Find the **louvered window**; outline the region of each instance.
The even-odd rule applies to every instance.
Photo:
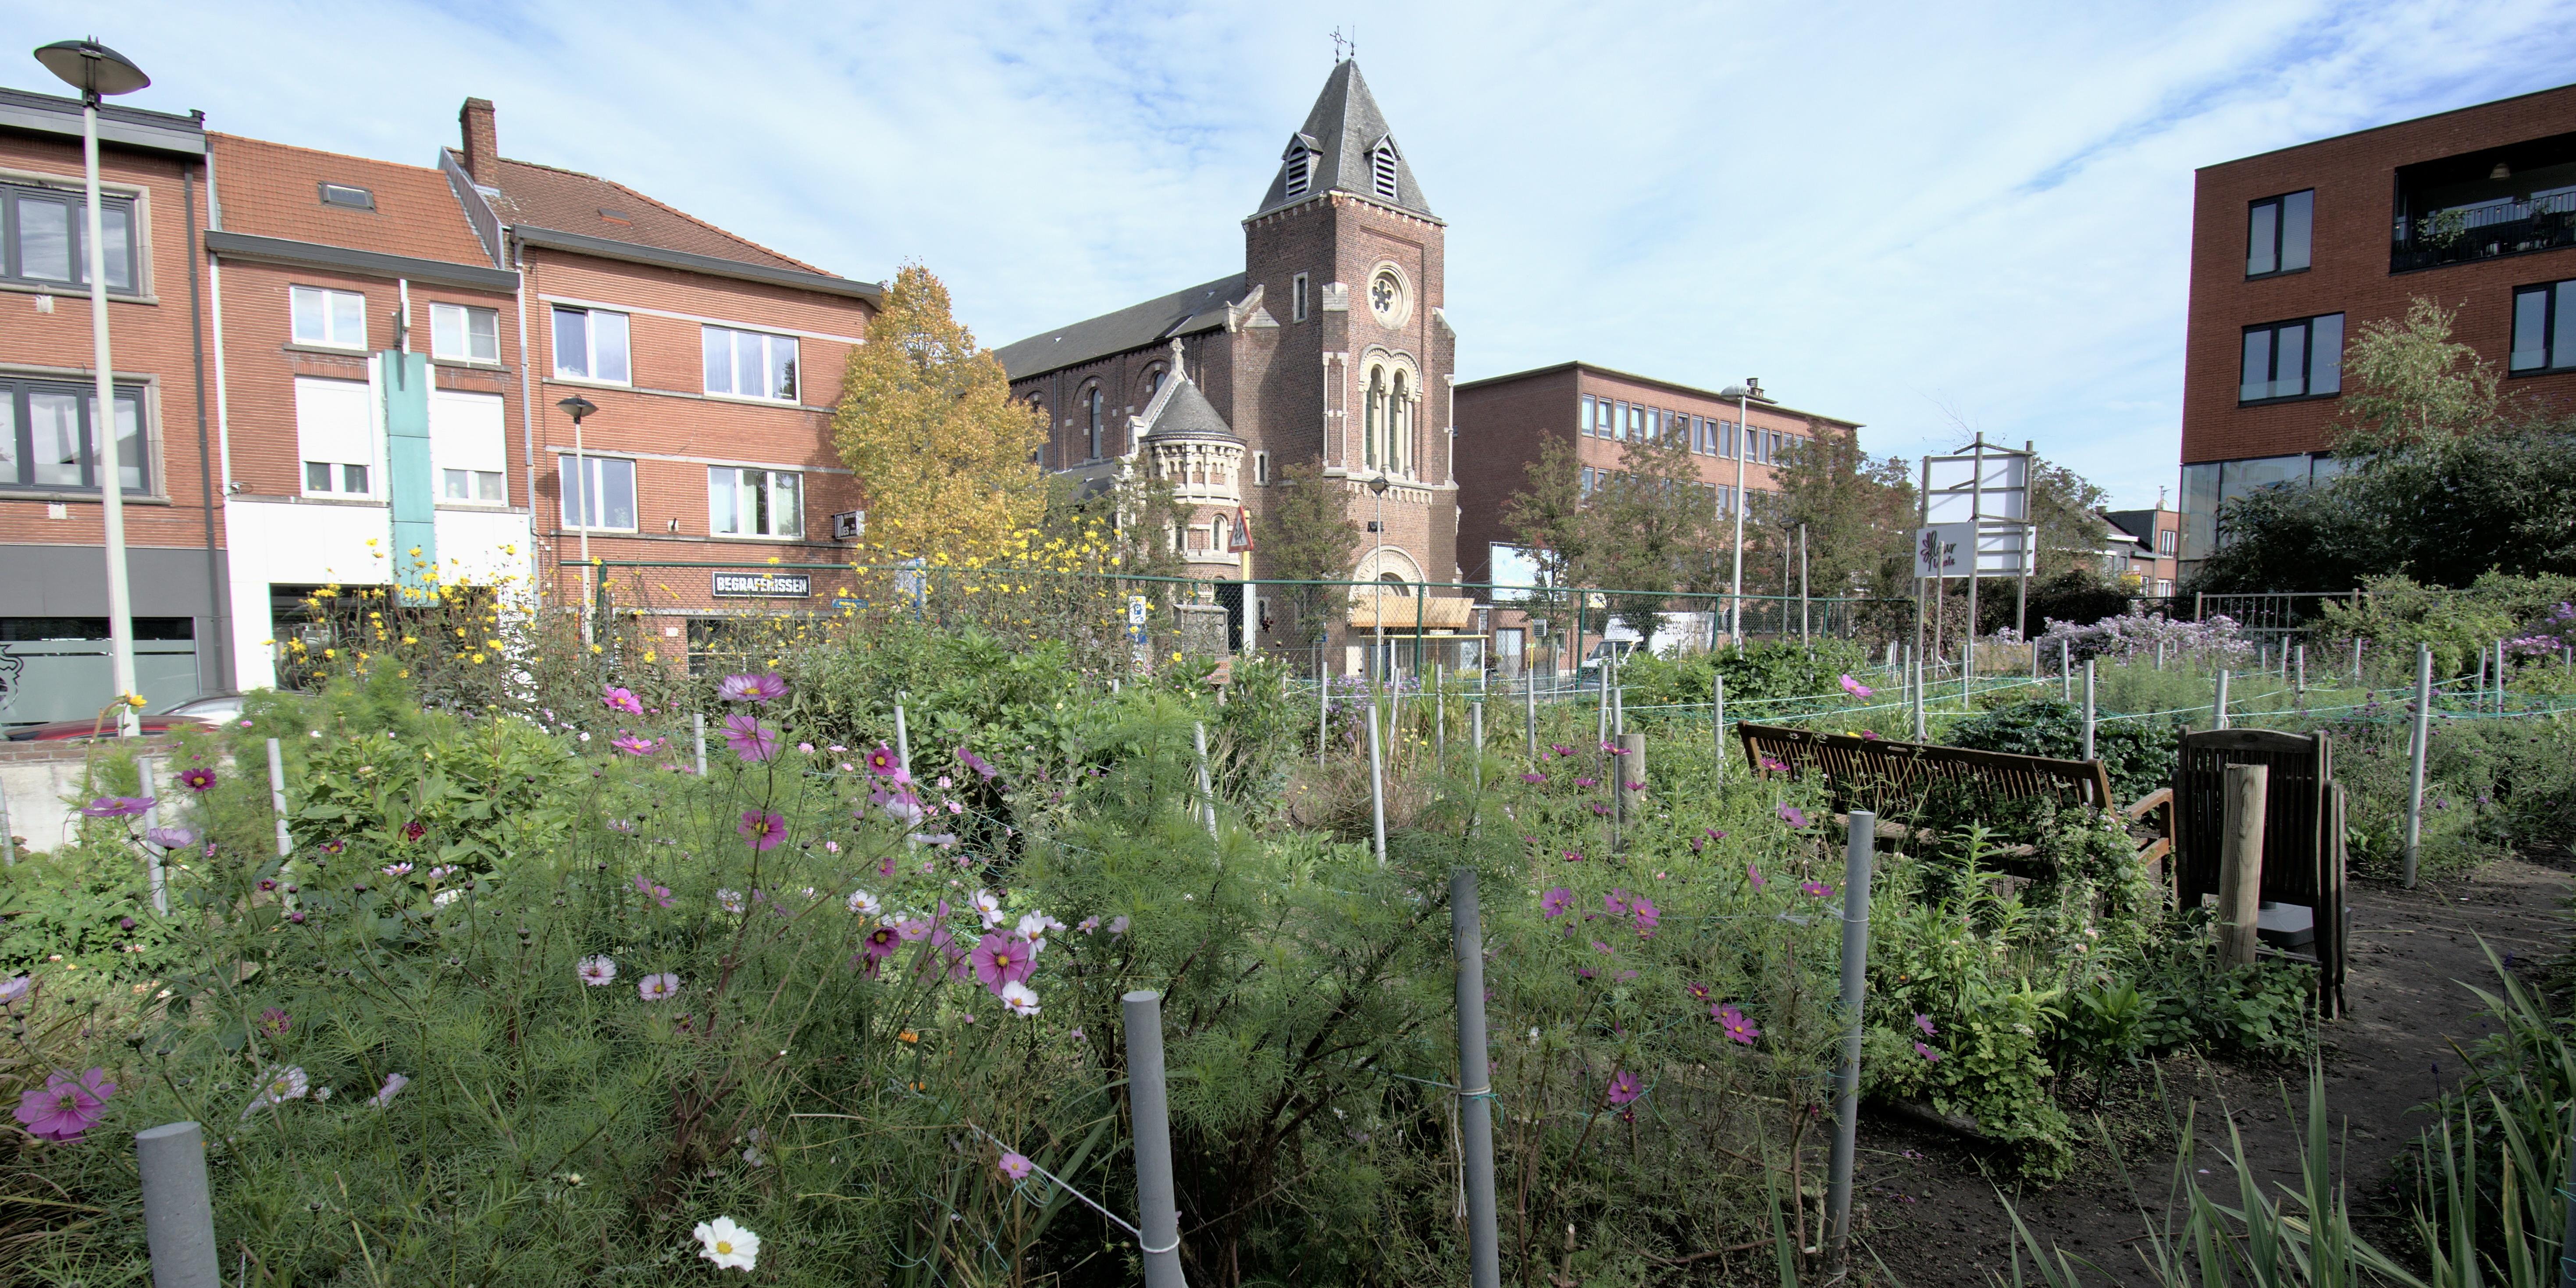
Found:
[[[1398,193],[1397,171],[1398,159],[1391,141],[1382,143],[1373,151],[1372,162],[1373,176],[1376,195],[1391,201],[1397,199]]]
[[[1314,153],[1299,151],[1290,156],[1286,162],[1285,181],[1285,196],[1292,198],[1304,195],[1311,181]]]

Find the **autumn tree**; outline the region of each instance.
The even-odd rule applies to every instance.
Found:
[[[948,290],[927,268],[915,263],[902,266],[869,326],[867,342],[852,348],[831,426],[840,458],[856,475],[868,500],[869,541],[902,557],[991,558],[1015,549],[1045,509],[1046,495],[1035,456],[1045,437],[1044,416],[1011,397],[1006,373],[953,316]]]
[[[1268,505],[1255,524],[1255,547],[1268,575],[1285,581],[1342,581],[1350,576],[1362,537],[1348,515],[1347,492],[1339,481],[1326,476],[1320,463],[1296,463],[1281,468]],[[1280,586],[1279,592],[1308,639],[1321,639],[1328,629],[1331,605],[1341,588],[1327,585]]]

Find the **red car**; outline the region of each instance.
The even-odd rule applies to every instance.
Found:
[[[220,694],[199,697],[177,705],[164,712],[140,716],[140,731],[146,735],[166,733],[175,728],[217,726],[240,719],[244,700],[240,694]],[[7,739],[12,742],[87,739],[102,728],[92,720],[72,720],[26,726],[8,730]],[[104,736],[115,737],[113,722],[104,725]]]

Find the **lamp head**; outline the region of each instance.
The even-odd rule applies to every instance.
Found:
[[[60,79],[81,91],[85,103],[94,104],[103,96],[128,94],[149,86],[149,78],[135,63],[94,40],[58,41],[32,51],[35,58]]]
[[[577,426],[589,415],[596,412],[597,407],[585,398],[577,395],[560,400],[557,405],[569,415]]]
[[[1373,494],[1382,497],[1391,487],[1391,481],[1385,474],[1381,473],[1370,480],[1367,485]]]

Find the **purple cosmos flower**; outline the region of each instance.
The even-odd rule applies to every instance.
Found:
[[[892,955],[903,938],[897,927],[880,925],[871,930],[863,940],[862,955],[872,959],[881,959]]]
[[[1659,924],[1660,912],[1650,899],[1640,896],[1633,901],[1632,910],[1640,935],[1644,937],[1651,937]]]
[[[1033,1173],[1034,1167],[1030,1160],[1015,1152],[1005,1152],[999,1161],[999,1170],[1007,1177],[1015,1181],[1024,1180]]]
[[[1760,872],[1755,864],[1748,863],[1746,867],[1747,877],[1752,888],[1758,890],[1763,888],[1767,883],[1766,879]]]
[[[761,724],[756,716],[734,715],[725,718],[725,735],[729,748],[746,762],[765,762],[777,754],[781,745],[776,731]]]
[[[754,809],[743,812],[737,831],[756,852],[764,852],[774,849],[783,842],[786,822],[781,814]]]
[[[1573,780],[1573,784],[1579,788],[1589,789],[1598,785],[1598,780],[1590,777],[1579,777]]]
[[[275,1037],[282,1036],[290,1030],[293,1022],[290,1014],[281,1008],[271,1006],[261,1011],[255,1026],[264,1036]]]
[[[425,833],[425,825],[416,819],[406,823],[403,829],[404,838],[408,841],[418,842]]]
[[[1589,810],[1597,816],[1607,816],[1610,812],[1609,807],[1599,802],[1590,802]]]
[[[988,933],[981,938],[971,955],[976,978],[998,996],[1003,985],[1023,981],[1033,970],[1034,949],[1027,941],[997,933]]]
[[[1739,1043],[1750,1045],[1760,1036],[1760,1030],[1733,1004],[1711,1006],[1712,1017],[1718,1020],[1726,1035]]]
[[[1808,818],[1797,806],[1783,804],[1777,808],[1778,816],[1793,829],[1803,828],[1808,825]]]
[[[1606,955],[1612,954],[1616,951],[1607,943],[1595,940],[1591,945],[1596,951]]]
[[[1542,785],[1548,781],[1547,775],[1537,772],[1529,772],[1522,775],[1522,779],[1526,784],[1537,785]]]
[[[1563,860],[1569,862],[1582,862],[1586,860],[1579,851],[1569,850],[1563,852]]]
[[[1800,888],[1803,893],[1813,898],[1825,898],[1831,896],[1834,892],[1834,887],[1828,883],[1810,880],[1801,882]]]
[[[1864,740],[1874,741],[1880,740],[1881,736],[1875,731],[1866,729],[1861,731],[1859,736]]]
[[[116,1093],[117,1085],[106,1080],[106,1070],[94,1067],[76,1079],[67,1072],[55,1071],[42,1088],[27,1088],[14,1115],[38,1139],[67,1143],[76,1142],[104,1116],[104,1103]]]
[[[654,900],[663,908],[673,907],[676,901],[670,889],[655,882],[647,876],[639,875],[633,878],[632,884],[639,892]]]
[[[366,1103],[371,1107],[383,1108],[413,1080],[408,1076],[397,1072],[387,1074],[383,1084],[377,1093],[370,1097]]]
[[[146,831],[144,839],[166,851],[181,849],[192,845],[196,839],[195,832],[183,827],[155,827]]]
[[[962,746],[956,749],[960,761],[981,778],[988,781],[998,777],[998,769],[968,748]]]
[[[1857,698],[1867,698],[1873,695],[1873,690],[1869,687],[1858,682],[1850,675],[1846,673],[1840,676],[1840,685],[1848,693]]]
[[[1570,888],[1560,887],[1549,888],[1542,896],[1541,908],[1545,919],[1553,919],[1570,911],[1573,898]]]
[[[627,755],[642,756],[653,754],[657,747],[655,740],[633,735],[625,735],[611,740],[610,746]]]
[[[1607,1095],[1609,1103],[1614,1106],[1625,1106],[1642,1096],[1642,1086],[1639,1079],[1631,1072],[1622,1069],[1614,1075],[1609,1084]]]
[[[1605,910],[1610,913],[1624,915],[1628,910],[1625,890],[1615,889],[1603,896]]]
[[[1634,792],[1641,792],[1647,789],[1647,784],[1643,782],[1628,782],[1625,785],[1628,790]]]
[[[150,798],[115,796],[102,796],[81,807],[78,811],[86,817],[101,818],[138,816],[149,810],[156,802]]]
[[[1568,757],[1574,754],[1573,748],[1564,745],[1550,744],[1550,749],[1556,757]]]
[[[613,982],[618,970],[613,960],[605,955],[594,955],[582,959],[577,965],[577,974],[586,987],[601,987]]]
[[[1913,1044],[1913,1048],[1917,1055],[1929,1063],[1937,1063],[1941,1058],[1940,1054],[1924,1043],[1918,1041]]]
[[[1123,936],[1129,928],[1130,922],[1128,916],[1122,914],[1112,919],[1106,927],[1114,937]]]
[[[1936,1035],[1935,1025],[1930,1015],[1917,1013],[1913,1019],[1914,1025],[1927,1037]]]
[[[1698,837],[1692,837],[1689,842],[1691,850],[1695,855],[1703,852],[1705,843],[1703,839]]]
[[[19,975],[0,982],[0,1006],[11,1004],[26,996],[32,984],[31,976]]]
[[[916,917],[900,920],[895,927],[899,938],[904,942],[917,942],[929,937],[933,928],[929,921]]]
[[[679,978],[675,973],[665,972],[647,975],[638,984],[639,997],[646,1001],[657,1001],[666,1000],[676,995],[681,986]]]
[[[610,686],[603,690],[603,704],[609,709],[635,715],[644,715],[644,706],[627,688]]]
[[[203,792],[212,788],[217,780],[215,769],[207,767],[195,767],[179,772],[178,781],[192,791]]]
[[[720,697],[729,701],[752,701],[765,703],[784,696],[786,692],[786,685],[782,677],[773,672],[760,675],[742,674],[727,676],[720,685]]]
[[[902,778],[902,768],[899,758],[890,746],[880,742],[878,747],[867,753],[865,761],[871,773],[880,777]]]
[[[1787,773],[1790,767],[1784,762],[1770,756],[1764,756],[1759,759],[1759,767],[1767,772]]]
[[[1707,984],[1696,982],[1685,985],[1685,992],[1695,1001],[1705,1003],[1709,1001],[1713,994],[1713,990]]]

